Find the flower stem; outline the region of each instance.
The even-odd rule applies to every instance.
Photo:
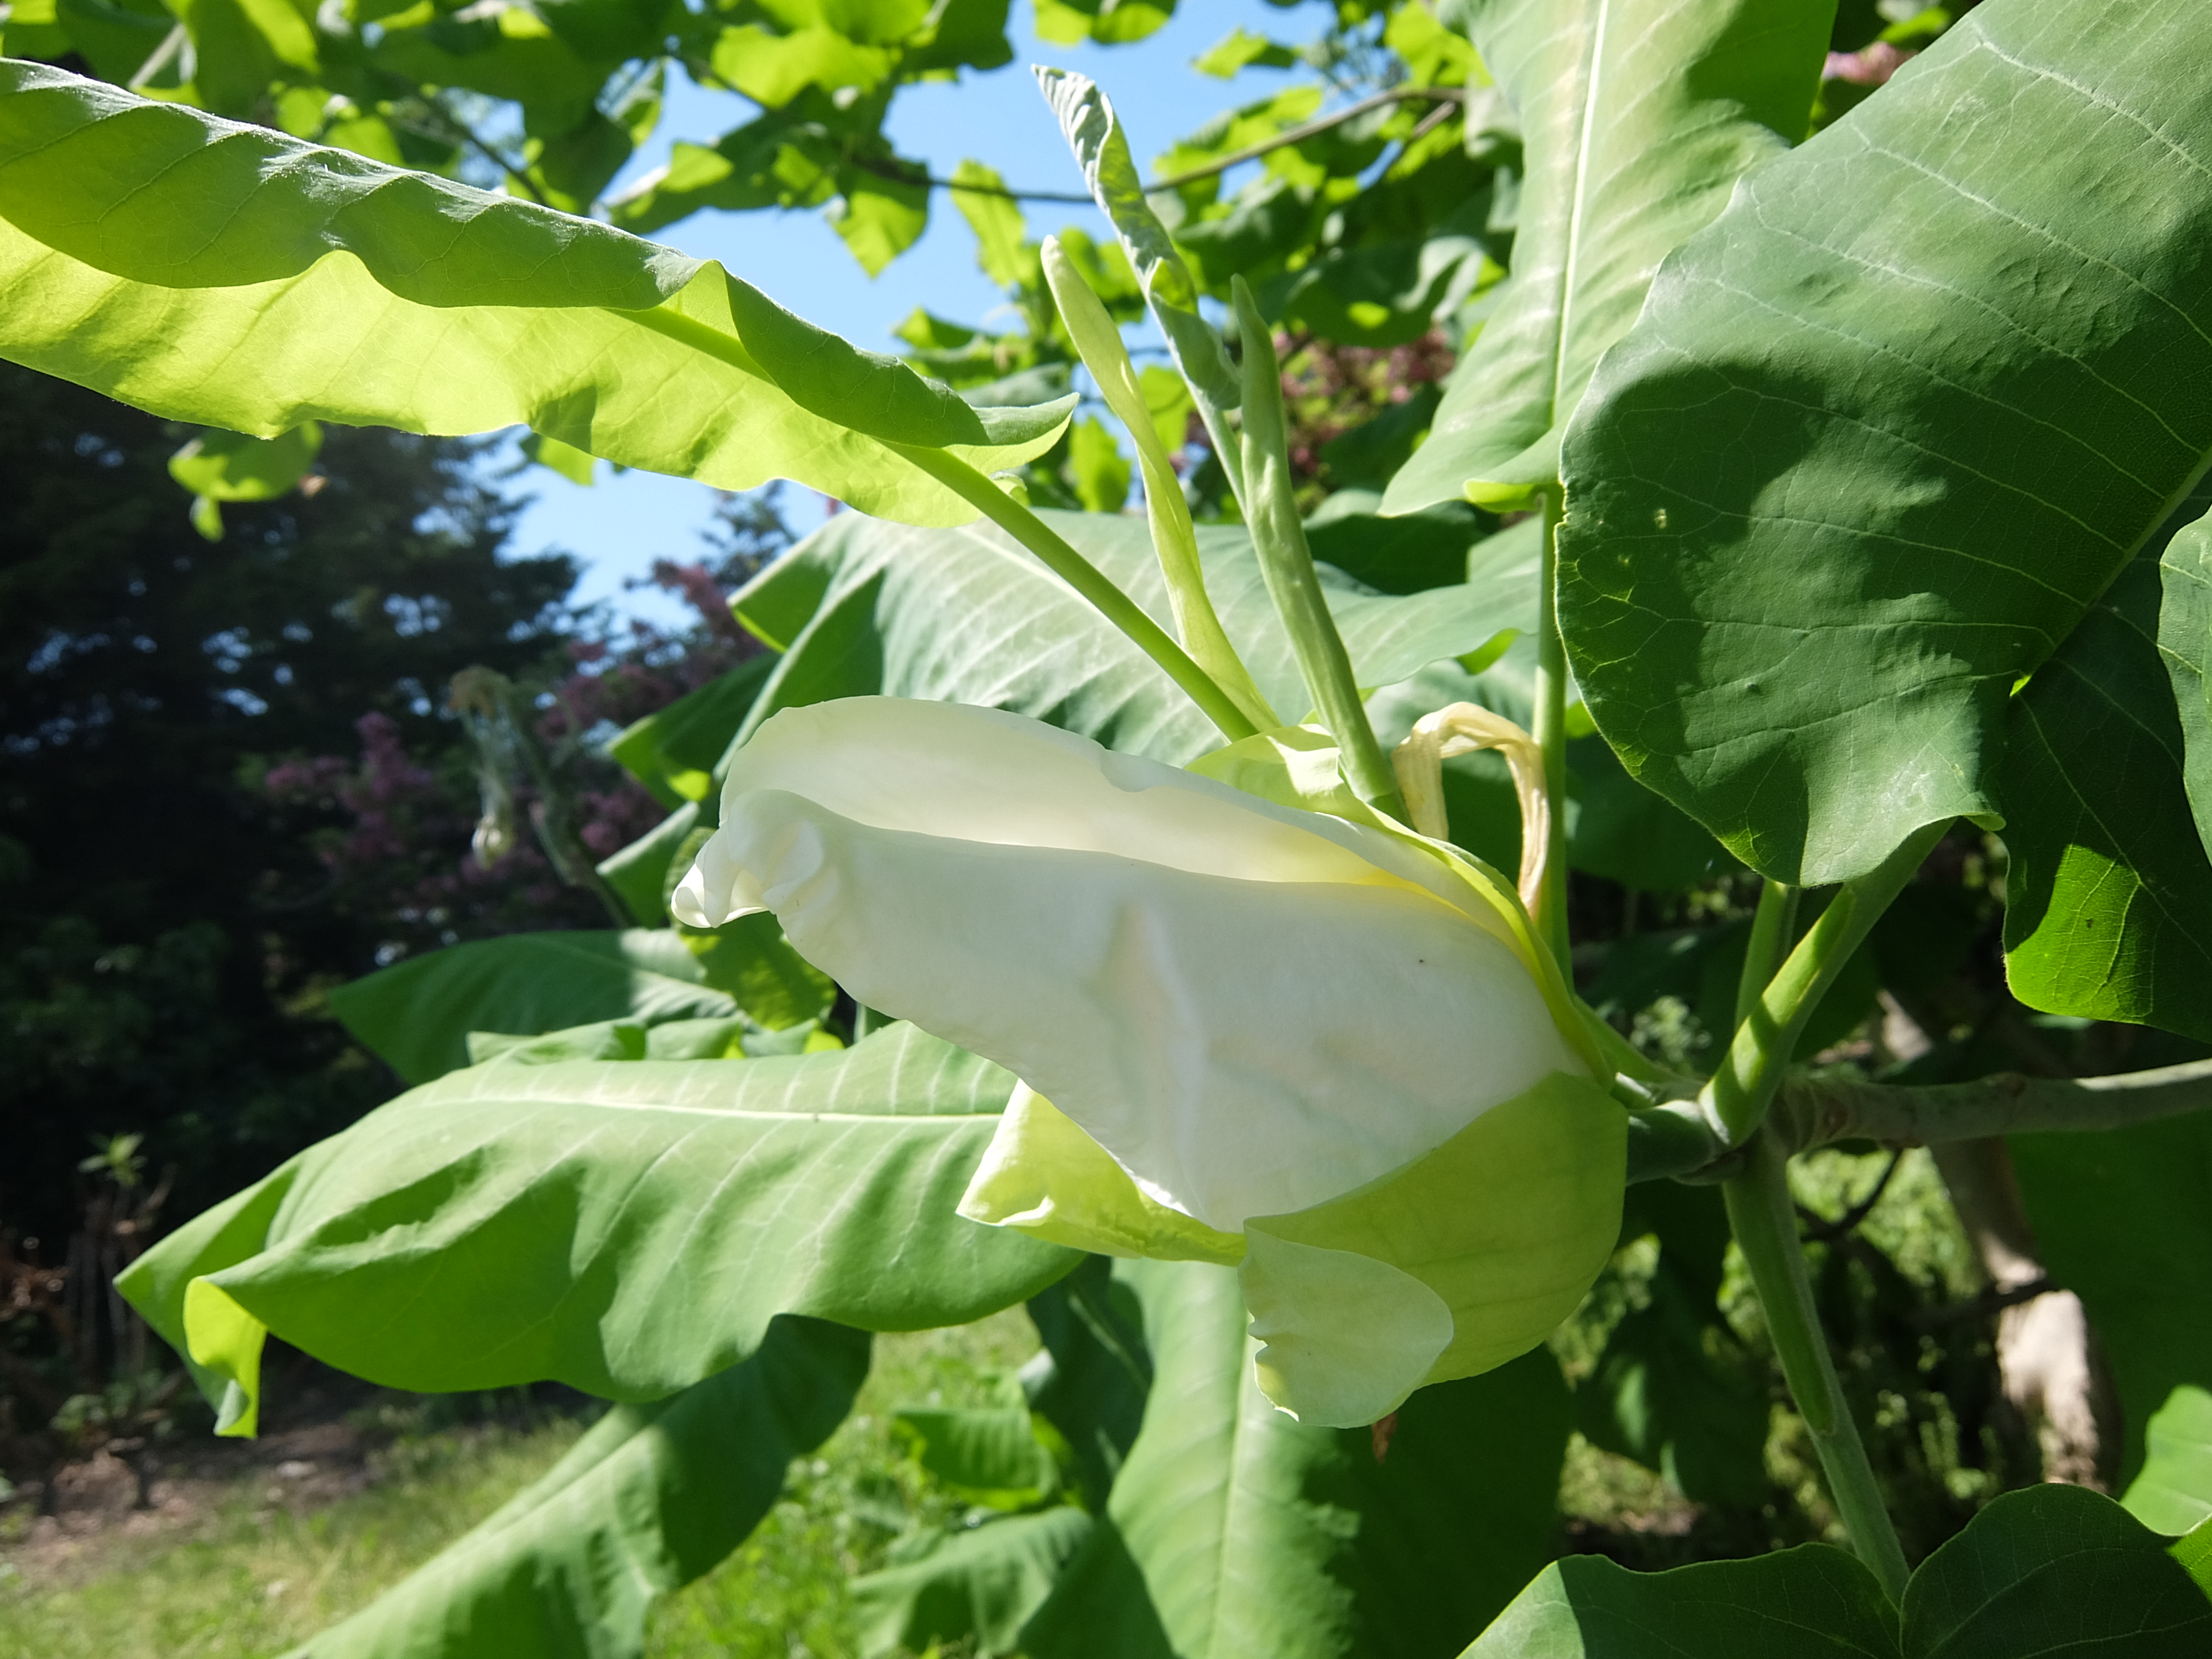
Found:
[[[1342,640],[1322,590],[1294,495],[1278,360],[1270,331],[1242,277],[1235,277],[1231,285],[1243,346],[1243,451],[1247,515],[1262,575],[1289,636],[1315,703],[1339,745],[1345,776],[1359,798],[1403,823],[1407,816],[1395,771],[1374,734]]]
[[[886,442],[887,447],[961,495],[1036,556],[1142,650],[1180,687],[1232,742],[1256,734],[1257,727],[1236,702],[1142,609],[1085,557],[981,471],[943,449]]]
[[[1763,881],[1740,980],[1735,1024],[1739,1028],[1747,1021],[1794,939],[1796,919],[1801,889],[1767,878]]]
[[[1857,1554],[1875,1573],[1893,1602],[1901,1600],[1909,1573],[1899,1540],[1881,1498],[1865,1448],[1848,1407],[1814,1305],[1787,1183],[1785,1159],[1770,1135],[1761,1133],[1750,1146],[1748,1164],[1723,1185],[1730,1225],[1761,1302],[1788,1385],[1812,1437],[1832,1497]]]
[[[1263,730],[1281,725],[1231,641],[1208,595],[1193,520],[1178,477],[1152,423],[1137,374],[1111,316],[1055,238],[1048,236],[1042,246],[1042,264],[1064,326],[1107,404],[1127,430],[1137,451],[1144,483],[1148,523],[1182,644],[1218,685]]]
[[[1752,1005],[1738,1026],[1723,1061],[1707,1085],[1703,1099],[1711,1116],[1735,1145],[1749,1140],[1773,1097],[1798,1040],[1817,1005],[1874,925],[1919,868],[1927,854],[1948,828],[1948,819],[1917,830],[1876,870],[1842,887]]]
[[[1565,715],[1566,665],[1556,611],[1557,535],[1561,516],[1561,495],[1554,486],[1540,492],[1543,516],[1533,735],[1542,755],[1545,790],[1550,808],[1543,878],[1531,916],[1538,935],[1547,942],[1565,975],[1570,973],[1565,842]]]

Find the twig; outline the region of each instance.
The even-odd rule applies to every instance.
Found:
[[[929,173],[926,168],[894,159],[848,154],[843,158],[848,164],[889,180],[913,186],[945,190],[1015,201],[1048,202],[1090,206],[1094,199],[1087,193],[1030,191],[949,179]]]
[[[1991,1288],[1967,1300],[1909,1311],[1905,1316],[1905,1322],[1917,1330],[1932,1331],[1949,1325],[1985,1319],[2008,1308],[2037,1299],[2057,1288],[2046,1275],[2020,1285],[2003,1289]]]
[[[1831,1221],[1801,1204],[1796,1206],[1800,1217],[1810,1224],[1802,1233],[1805,1242],[1831,1242],[1852,1233],[1871,1214],[1896,1172],[1903,1157],[1903,1148],[1893,1151],[1887,1164],[1867,1195],[1848,1207],[1843,1215]]]
[[[2212,1109],[2212,1060],[2199,1060],[2155,1070],[2075,1080],[2002,1073],[1967,1084],[1905,1087],[1839,1079],[1791,1079],[1784,1084],[1776,1102],[1777,1131],[1793,1152],[1844,1140],[1867,1139],[1893,1146],[1957,1141],[2009,1133],[2085,1131],[2113,1128]]]
[[[1281,148],[1292,145],[1341,125],[1384,104],[1424,98],[1446,105],[1465,105],[1466,91],[1462,88],[1435,87],[1428,88],[1391,88],[1194,168],[1152,181],[1142,187],[1146,195],[1172,190],[1218,174]]]
[[[1866,1139],[1888,1146],[1940,1145],[2018,1133],[2068,1133],[2114,1129],[2212,1109],[2212,1060],[2200,1060],[2150,1071],[2082,1079],[2032,1078],[2005,1073],[1966,1084],[1906,1087],[1833,1079],[1791,1078],[1784,1082],[1770,1110],[1778,1139],[1791,1155],[1838,1142]],[[1665,1178],[1719,1179],[1729,1173],[1732,1150],[1697,1103],[1676,1100],[1631,1114],[1631,1181]]]
[[[1425,99],[1439,105],[1408,135],[1407,145],[1419,138],[1466,100],[1463,88],[1391,88],[1203,165],[1147,183],[1141,187],[1146,195],[1169,191],[1222,173],[1243,163],[1327,131],[1387,103]],[[891,159],[848,155],[847,163],[896,182],[1017,201],[1091,205],[1091,194],[1024,189],[957,181]]]
[[[424,137],[447,142],[458,142],[476,150],[521,188],[532,200],[542,206],[550,205],[526,171],[465,125],[433,104],[441,119],[437,123],[426,123],[396,115],[386,115],[387,123]]]

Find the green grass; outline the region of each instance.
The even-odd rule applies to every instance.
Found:
[[[93,1659],[93,1656],[160,1656],[161,1659],[239,1659],[280,1653],[358,1607],[456,1538],[552,1465],[582,1431],[573,1419],[526,1432],[494,1425],[398,1440],[374,1457],[380,1482],[327,1507],[297,1516],[268,1504],[269,1474],[240,1480],[189,1538],[180,1540],[114,1533],[95,1542],[61,1583],[40,1584],[18,1569],[0,1583],[0,1659]]]
[[[950,1519],[947,1500],[933,1492],[891,1429],[890,1413],[907,1406],[970,1407],[988,1404],[993,1386],[1037,1349],[1036,1337],[1025,1315],[1015,1309],[970,1327],[878,1339],[874,1367],[850,1418],[812,1458],[795,1462],[786,1494],[755,1534],[718,1568],[657,1608],[645,1649],[648,1659],[858,1659],[860,1645],[844,1589],[848,1576],[881,1565],[886,1547],[906,1526]]]
[[[578,1420],[424,1432],[419,1413],[389,1420],[400,1432],[371,1459],[377,1483],[311,1513],[295,1515],[270,1504],[268,1472],[240,1478],[186,1536],[110,1532],[64,1567],[19,1550],[27,1516],[9,1516],[0,1535],[0,1659],[261,1659],[281,1653],[373,1600],[550,1468],[583,1431]],[[786,1494],[756,1534],[720,1568],[659,1608],[647,1637],[651,1659],[857,1659],[859,1649],[844,1589],[848,1575],[880,1565],[886,1545],[908,1523],[939,1519],[946,1501],[932,1492],[891,1430],[890,1413],[908,1404],[976,1405],[1038,1346],[1025,1315],[1015,1309],[972,1327],[878,1339],[874,1367],[853,1416],[814,1456],[794,1464]]]

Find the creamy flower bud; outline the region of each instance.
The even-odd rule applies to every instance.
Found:
[[[1321,1422],[1372,1421],[1421,1383],[1489,1367],[1537,1343],[1577,1301],[1613,1243],[1626,1131],[1581,1025],[1510,894],[1492,873],[1379,820],[1343,791],[1343,817],[1287,804],[1336,776],[1322,737],[1293,729],[1225,750],[1214,768],[1243,787],[1114,751],[999,710],[864,698],[787,711],[767,721],[731,765],[720,828],[672,899],[678,920],[708,927],[753,909],[773,909],[794,945],[865,1003],[997,1060],[1024,1081],[963,1209],[970,1216],[1110,1252],[1242,1261],[1270,1397]]]

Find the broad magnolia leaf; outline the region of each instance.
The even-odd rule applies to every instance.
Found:
[[[2212,1517],[2212,1393],[2200,1386],[2185,1385],[2175,1389],[2145,1427],[2146,1456],[2142,1468],[2127,1488],[2122,1501],[2130,1512],[2154,1531],[2174,1535],[2187,1534]]]
[[[1541,522],[1534,518],[1496,534],[1486,534],[1484,516],[1463,501],[1446,502],[1417,514],[1395,518],[1379,514],[1379,495],[1365,489],[1340,489],[1331,495],[1305,526],[1314,558],[1383,593],[1407,594],[1464,582],[1482,586],[1498,583],[1534,584],[1541,553]]]
[[[625,904],[634,920],[646,926],[667,921],[665,902],[668,892],[690,860],[690,855],[707,831],[700,828],[698,803],[685,802],[647,833],[601,862],[597,870]],[[684,854],[678,867],[678,854]]]
[[[1066,423],[1066,406],[975,411],[947,388],[809,325],[721,270],[599,224],[130,94],[36,64],[0,61],[0,355],[170,416],[268,437],[315,418],[444,434],[517,425],[617,462],[739,489],[787,476],[888,517],[930,525],[965,523],[975,512],[884,445],[942,447],[991,471],[1041,454]]]
[[[552,1470],[464,1537],[354,1615],[303,1645],[291,1659],[384,1659],[398,1654],[497,1654],[503,1659],[635,1659],[643,1650],[647,1616],[659,1597],[713,1569],[752,1531],[781,1493],[789,1460],[819,1445],[845,1416],[868,1369],[869,1337],[825,1322],[786,1316],[773,1322],[753,1357],[659,1402],[614,1407]]]
[[[2160,558],[2161,588],[2158,610],[2157,647],[2170,676],[2184,745],[2183,781],[2200,842],[2212,849],[2212,683],[2205,672],[2212,664],[2212,512],[2184,525],[2168,541]]]
[[[1832,7],[1795,0],[1480,0],[1463,9],[1476,49],[1521,116],[1528,160],[1508,289],[1453,378],[1429,441],[1389,484],[1385,509],[1404,513],[1460,496],[1477,480],[1515,487],[1486,492],[1504,501],[1554,477],[1556,443],[1601,354],[1630,327],[1662,258],[1718,214],[1740,175],[1803,135],[1826,49]]]
[[[1486,1376],[1425,1389],[1406,1403],[1387,1435],[1304,1426],[1270,1407],[1254,1383],[1244,1310],[1233,1272],[1206,1264],[1141,1262],[1117,1270],[1142,1299],[1146,1340],[1158,1368],[1139,1433],[1101,1520],[1023,1635],[1020,1650],[1038,1659],[1089,1659],[1099,1654],[1260,1655],[1291,1659],[1450,1653],[1471,1638],[1551,1553],[1557,1487],[1571,1409],[1555,1363],[1541,1350]]]
[[[776,664],[772,656],[763,654],[752,657],[663,708],[633,723],[609,744],[606,752],[639,780],[662,805],[673,809],[684,802],[703,799],[713,787],[713,775]]]
[[[574,1060],[632,1060],[744,1058],[744,1022],[737,1017],[677,1019],[650,1026],[631,1019],[610,1020],[538,1035],[471,1031],[466,1042],[470,1063],[549,1064]]]
[[[411,1084],[425,1083],[471,1061],[468,1038],[471,1031],[533,1036],[601,1021],[629,1018],[648,1026],[672,1020],[734,1016],[739,1010],[735,997],[707,983],[707,969],[672,930],[639,930],[549,932],[508,936],[444,948],[337,988],[329,994],[332,1010],[352,1034]]]
[[[266,501],[278,498],[297,486],[319,452],[322,438],[320,428],[310,423],[265,440],[222,431],[210,431],[187,443],[169,462],[170,475],[185,489],[216,501]]]
[[[752,1353],[776,1313],[802,1313],[867,1329],[910,1329],[964,1322],[1031,1295],[1074,1265],[1075,1253],[960,1219],[955,1210],[1012,1083],[999,1068],[899,1024],[843,1052],[755,1060],[479,1065],[410,1092],[175,1231],[131,1267],[123,1289],[165,1339],[189,1357],[229,1432],[251,1432],[264,1330],[370,1381],[423,1391],[478,1389],[550,1377],[610,1399],[650,1401],[709,1376]]]
[[[1900,1609],[1891,1607],[1871,1572],[1854,1557],[1826,1545],[1809,1545],[1753,1559],[1700,1564],[1656,1574],[1634,1574],[1601,1557],[1575,1556],[1547,1568],[1462,1659],[1673,1659],[1688,1652],[1719,1659],[2051,1659],[2094,1655],[2105,1659],[2188,1659],[2212,1644],[2212,1604],[2159,1538],[2107,1498],[2076,1486],[2046,1485],[2001,1495],[1925,1560],[1910,1579]]]
[[[1741,1352],[1717,1305],[1730,1231],[1717,1189],[1662,1181],[1631,1187],[1622,1232],[1625,1240],[1656,1232],[1661,1250],[1646,1307],[1631,1311],[1614,1328],[1591,1374],[1578,1383],[1575,1395],[1578,1426],[1592,1443],[1665,1474],[1692,1502],[1755,1509],[1769,1493],[1764,1457],[1769,1417],[1765,1375],[1729,1358]]]
[[[1863,874],[1920,826],[1958,816],[2033,814],[2001,781],[2014,689],[2051,657],[2212,459],[2212,268],[2196,256],[2212,228],[2212,88],[2188,68],[2212,51],[2212,11],[2110,0],[1989,0],[1839,124],[1747,177],[1728,211],[1666,264],[1637,326],[1605,360],[1566,438],[1559,607],[1571,661],[1593,714],[1634,775],[1700,818],[1736,854],[1772,878],[1813,885]]]
[[[2008,1142],[2041,1256],[2055,1280],[2080,1296],[2112,1367],[2126,1439],[2117,1474],[2130,1481],[2144,1462],[2146,1426],[2180,1387],[2212,1389],[2212,1281],[2197,1265],[2212,1259],[2212,1121],[2202,1114],[2094,1133],[2015,1135]]]
[[[1036,1504],[1057,1487],[1057,1466],[1047,1448],[1036,1437],[1028,1407],[1018,1398],[1014,1404],[961,1409],[906,1408],[895,1414],[894,1425],[908,1440],[921,1467],[933,1478],[969,1501],[1002,1509],[1017,1509]]]
[[[1599,1555],[1573,1555],[1546,1568],[1465,1653],[1464,1659],[1669,1659],[1686,1650],[1717,1659],[1902,1659],[1894,1632],[1895,1616],[1875,1577],[1856,1558],[1833,1547],[1815,1543],[1746,1560],[1699,1564],[1658,1573],[1634,1573]]]
[[[750,727],[781,708],[839,697],[873,694],[1000,707],[1032,715],[1122,750],[1182,763],[1219,745],[1219,733],[1154,665],[1030,555],[991,526],[933,533],[841,514],[743,588],[732,603],[746,626],[786,653],[755,708]],[[1480,650],[1502,633],[1534,626],[1534,568],[1508,557],[1483,585],[1444,587],[1401,597],[1372,594],[1322,568],[1329,602],[1362,686],[1391,685],[1431,661]],[[1206,583],[1223,626],[1265,696],[1279,710],[1304,712],[1309,696],[1243,529],[1218,526],[1197,531]],[[1164,584],[1142,519],[1045,511],[1039,515],[1165,626],[1173,619]]]
[[[2185,778],[2185,742],[2190,723],[2176,717],[2176,689],[2194,673],[2185,650],[2201,659],[2207,641],[2185,571],[2201,542],[2194,538],[2166,568],[2167,602],[2162,605],[2159,549],[2148,546],[2090,607],[2056,653],[2010,701],[2001,781],[2008,854],[2004,932],[2008,978],[2014,994],[2032,1006],[2075,1016],[2154,1024],[2199,1038],[2212,1038],[2212,872]],[[2201,687],[2179,706],[2194,718],[2200,765],[2207,722]]]
[[[871,1656],[925,1652],[967,1639],[980,1656],[1018,1653],[1024,1624],[1051,1594],[1061,1571],[1090,1536],[1096,1522],[1084,1510],[1063,1505],[1030,1514],[1006,1516],[938,1536],[926,1553],[853,1580],[850,1589],[864,1652]]]
[[[1154,1370],[1144,1336],[1143,1309],[1126,1279],[1115,1278],[1109,1259],[1094,1254],[1066,1277],[1030,1300],[1027,1310],[1044,1346],[1021,1372],[1021,1382],[1034,1411],[1053,1424],[1071,1453],[1076,1486],[1085,1507],[1095,1513],[1101,1508],[1139,1431]]]

